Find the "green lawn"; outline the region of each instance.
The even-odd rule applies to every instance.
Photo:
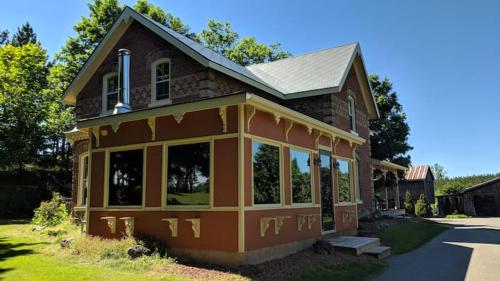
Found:
[[[296,281],[323,281],[321,280],[330,281],[361,281],[368,280],[383,271],[386,266],[386,262],[375,260],[368,261],[356,262],[331,267],[321,266],[315,267],[298,277]]]
[[[43,238],[37,240],[30,237],[25,237],[15,234],[22,233],[21,229],[25,229],[30,226],[19,222],[8,224],[3,221],[0,225],[0,280],[37,280],[41,281],[48,280],[53,281],[62,280],[104,280],[108,281],[117,280],[186,280],[178,277],[161,277],[152,279],[142,274],[109,268],[106,268],[98,265],[78,263],[75,260],[57,256],[52,256],[41,252],[41,249],[50,243]]]
[[[427,242],[447,229],[447,227],[445,226],[431,221],[418,219],[393,225],[379,231],[376,235],[382,239],[382,244],[390,246],[393,254],[400,254],[408,252],[419,247]]]

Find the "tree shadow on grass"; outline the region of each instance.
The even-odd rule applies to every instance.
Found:
[[[33,254],[36,252],[34,250],[29,248],[30,246],[47,244],[49,244],[45,242],[37,243],[11,243],[4,237],[0,237],[0,262],[14,257]],[[17,249],[19,248],[23,248],[23,247],[27,247],[28,249],[25,248],[23,249]]]

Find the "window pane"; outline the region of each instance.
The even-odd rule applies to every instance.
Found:
[[[170,98],[169,97],[169,81],[164,81],[166,82],[161,82],[156,84],[156,100],[161,100]]]
[[[164,81],[169,79],[169,63],[163,63],[156,66],[156,82],[159,82]]]
[[[279,147],[265,144],[253,140],[252,148],[253,150],[253,170],[254,192],[254,204],[276,204],[280,203],[280,175],[279,152]]]
[[[88,156],[86,156],[81,159],[83,160],[81,164],[82,166],[81,170],[82,174],[82,178],[81,189],[82,187],[81,193],[81,197],[80,204],[82,205],[86,205],[87,192],[88,184]]]
[[[109,205],[142,205],[143,163],[143,149],[139,149],[135,150],[112,152],[110,153],[110,157],[109,190]]]
[[[350,180],[349,168],[349,164],[347,161],[343,160],[338,160],[338,174],[339,196],[339,201],[342,202],[351,202]]]
[[[195,144],[177,145],[168,147],[167,194],[167,205],[209,205],[209,191],[210,143],[197,143]]]
[[[112,94],[107,95],[107,110],[109,110],[113,109],[116,104],[118,100],[118,94],[116,93]]]
[[[292,191],[293,203],[308,203],[312,202],[311,195],[311,176],[310,157],[310,153],[291,149],[291,162],[292,184]]]
[[[114,76],[112,76],[107,79],[107,84],[108,82],[107,88],[107,93],[114,92],[118,91],[118,76],[116,75]]]

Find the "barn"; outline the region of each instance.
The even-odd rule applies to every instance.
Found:
[[[416,166],[413,166],[408,169],[405,174],[404,180],[399,183],[399,190],[400,202],[404,202],[403,198],[406,192],[409,191],[412,197],[412,199],[415,203],[419,198],[420,194],[424,194],[426,201],[431,204],[435,202],[434,185],[434,177],[432,173],[431,168],[427,165],[420,165]]]
[[[438,196],[438,201],[439,211],[441,215],[445,215],[453,213],[463,213],[470,216],[483,216],[487,217],[492,216],[500,216],[500,177],[466,188],[458,194]]]

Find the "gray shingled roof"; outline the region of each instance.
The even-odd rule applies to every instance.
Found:
[[[350,44],[298,56],[280,60],[274,62],[251,65],[246,68],[268,84],[285,94],[289,94],[329,88],[340,88],[344,79],[350,63],[354,56],[355,51],[358,45],[357,43]]]

